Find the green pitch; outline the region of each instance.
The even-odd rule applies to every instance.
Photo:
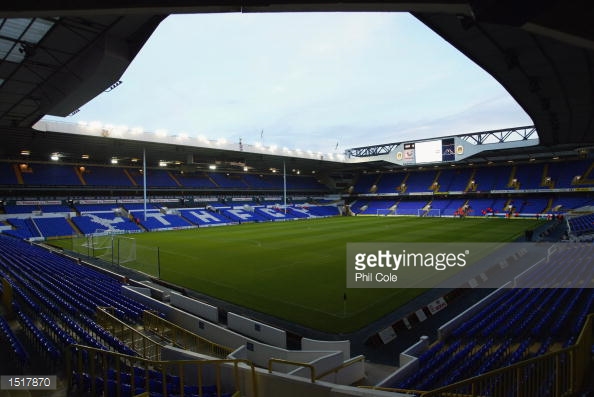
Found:
[[[497,242],[511,241],[537,225],[535,220],[469,218],[464,220],[448,218],[373,217],[346,217],[288,222],[245,224],[234,226],[206,228],[178,231],[135,234],[137,253],[136,262],[127,265],[156,275],[156,266],[147,267],[143,262],[155,262],[155,247],[159,247],[160,278],[169,282],[233,303],[316,329],[334,333],[352,332],[389,313],[423,291],[416,289],[346,289],[346,243],[353,242]]]

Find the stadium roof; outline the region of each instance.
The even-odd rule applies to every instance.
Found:
[[[78,3],[50,0],[42,2],[24,0],[17,2],[4,2],[0,7],[0,105],[0,135],[7,144],[2,145],[4,158],[14,157],[22,141],[28,141],[30,150],[48,151],[50,142],[61,143],[61,152],[69,152],[71,147],[88,147],[109,157],[114,146],[125,147],[120,143],[111,141],[101,144],[90,138],[80,138],[32,131],[31,126],[45,114],[66,116],[115,83],[163,18],[170,13],[219,12],[344,11],[408,11],[496,78],[505,87],[532,119],[540,137],[540,151],[562,151],[590,145],[594,140],[594,27],[594,9],[588,2],[495,0],[489,1],[379,1],[371,3],[359,1],[275,1],[264,3],[257,1],[211,1],[197,2],[184,0],[168,1],[93,1]],[[233,155],[211,149],[197,155],[210,159]],[[196,150],[176,145],[160,147],[177,153]],[[260,162],[270,161],[276,163],[278,159],[260,155]],[[137,153],[142,145],[130,142],[133,150]]]

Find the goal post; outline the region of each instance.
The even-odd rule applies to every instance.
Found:
[[[136,240],[131,237],[119,236],[124,233],[120,231],[104,230],[98,230],[93,233],[83,236],[74,236],[72,240],[72,251],[86,256],[100,259],[115,264],[122,264],[131,262],[136,259]]]
[[[424,209],[422,208],[417,210],[418,214],[417,212],[418,217],[441,217],[441,210],[437,208]]]
[[[116,258],[115,264],[121,265],[132,262],[136,261],[136,239],[132,237],[118,236],[114,243],[114,249],[116,249],[116,253],[114,255],[115,260]]]
[[[376,215],[379,216],[385,216],[394,215],[395,213],[396,212],[392,209],[387,208],[385,209],[376,209]]]
[[[105,262],[113,265],[122,266],[139,271],[152,276],[160,277],[160,254],[158,246],[150,245],[139,243],[135,237],[121,231],[105,230],[96,230],[95,232],[87,235],[72,236],[72,251],[84,257],[100,259]]]

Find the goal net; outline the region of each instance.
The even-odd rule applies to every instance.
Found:
[[[129,237],[119,236],[121,233],[103,230],[97,230],[96,232],[86,236],[73,236],[72,250],[77,253],[90,257],[98,258],[116,264],[124,264],[136,261],[136,239]]]
[[[416,214],[420,217],[440,217],[441,215],[441,209],[432,208],[430,209],[419,209],[417,210],[418,214]]]
[[[121,265],[122,264],[130,263],[136,261],[136,239],[129,237],[117,237],[115,247],[113,248],[117,248],[117,255],[114,256],[118,258],[117,259],[116,263]]]
[[[387,208],[389,209],[376,209],[376,215],[379,216],[383,216],[394,215],[395,211],[391,209]]]

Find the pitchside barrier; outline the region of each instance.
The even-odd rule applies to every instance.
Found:
[[[134,237],[125,236],[121,233],[110,231],[98,231],[90,235],[84,236],[73,236],[72,241],[72,251],[84,257],[100,259],[113,265],[122,266],[130,268],[154,276],[159,277],[160,267],[159,247],[139,245]]]

